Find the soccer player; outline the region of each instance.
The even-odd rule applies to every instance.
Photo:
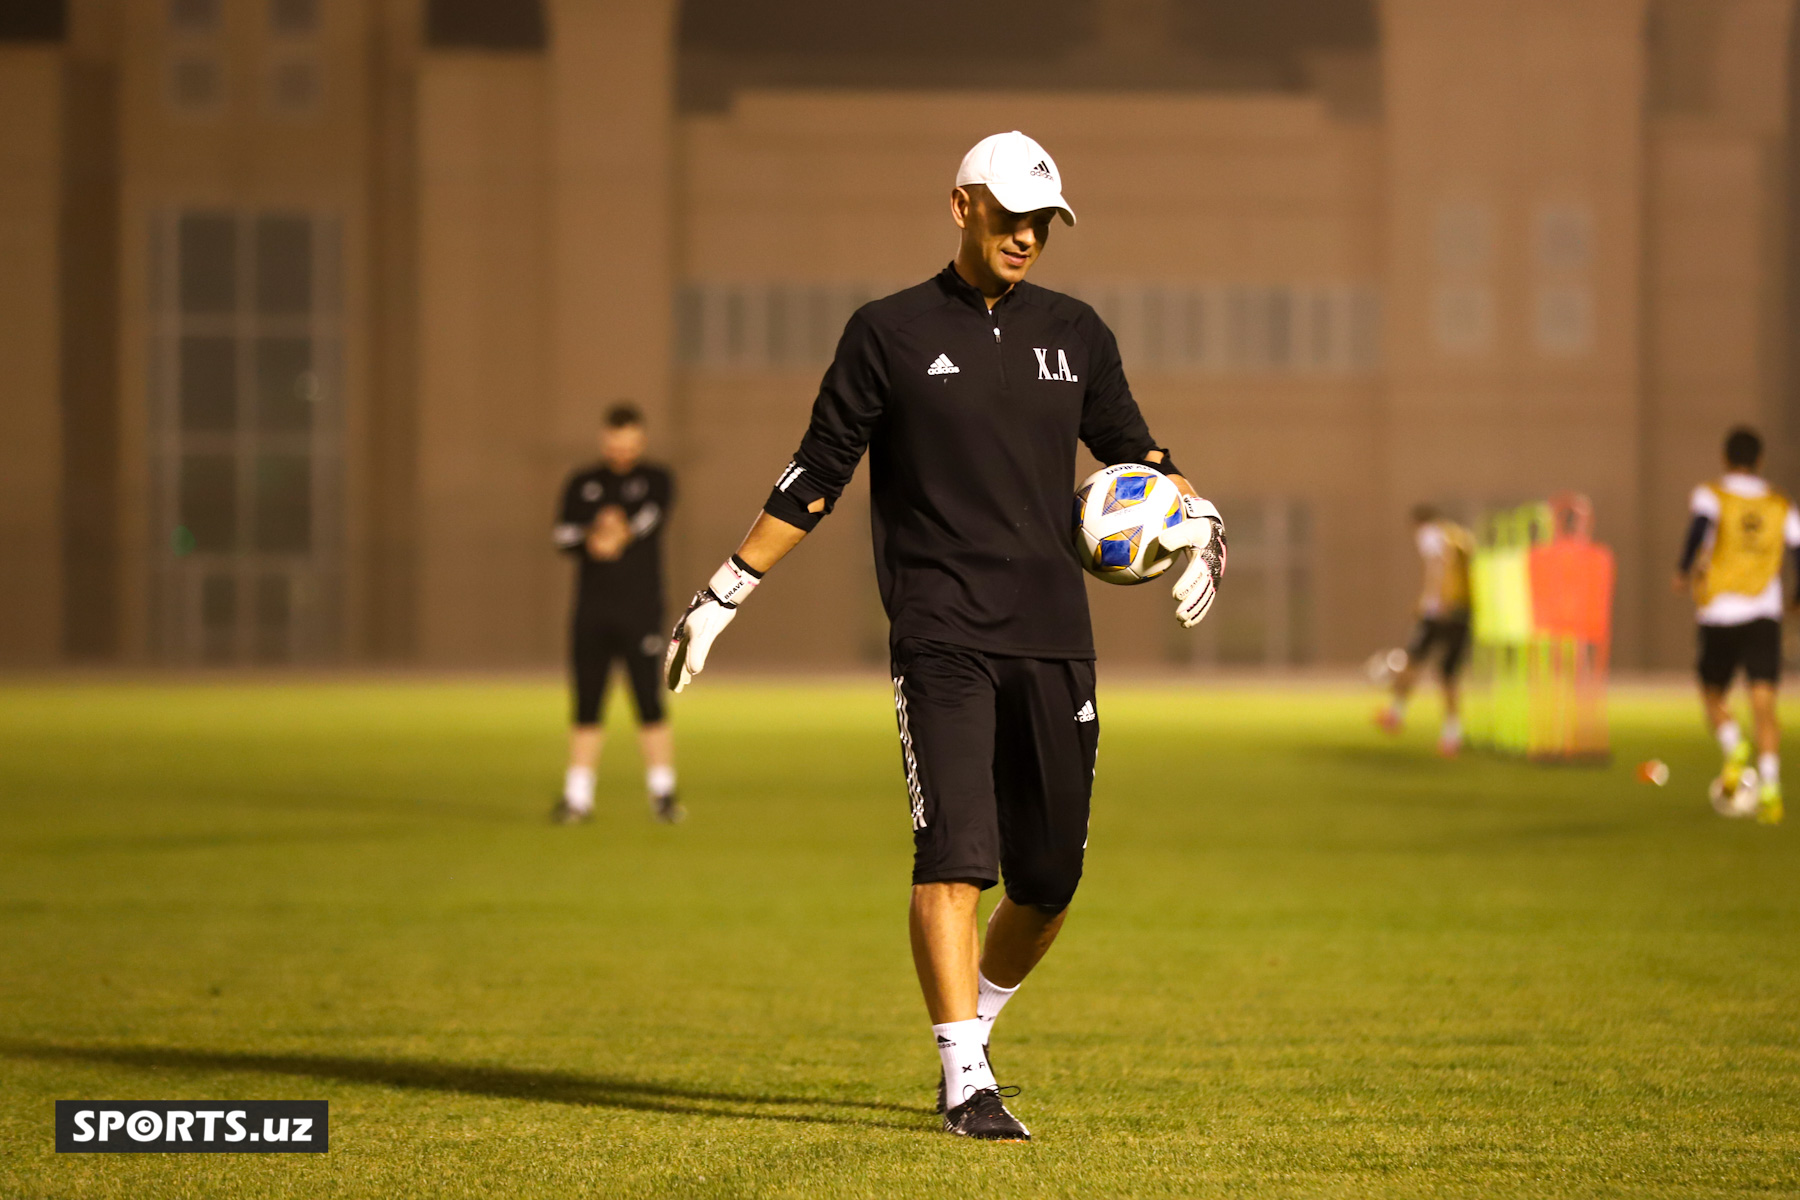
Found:
[[[1421,669],[1435,651],[1438,655],[1445,714],[1438,743],[1439,753],[1452,757],[1460,751],[1462,737],[1459,678],[1470,636],[1470,588],[1469,565],[1474,543],[1469,530],[1447,519],[1432,506],[1420,504],[1412,510],[1416,547],[1423,564],[1423,582],[1416,609],[1419,621],[1406,653],[1406,665],[1393,677],[1391,702],[1378,713],[1377,722],[1384,730],[1396,734],[1402,726],[1405,706]]]
[[[915,852],[909,922],[913,956],[939,1055],[944,1129],[959,1136],[1026,1141],[1029,1132],[1007,1109],[986,1052],[993,1021],[1058,935],[1082,871],[1098,733],[1093,647],[1083,575],[1072,548],[1071,510],[1079,441],[1104,464],[1139,462],[1168,473],[1184,495],[1181,519],[1158,535],[1165,549],[1190,553],[1174,589],[1177,620],[1191,628],[1209,609],[1227,557],[1222,518],[1191,487],[1151,436],[1125,379],[1113,334],[1086,303],[1023,281],[1047,243],[1054,217],[1075,225],[1053,159],[1034,141],[1017,131],[984,138],[965,156],[950,194],[950,214],[961,235],[955,259],[933,279],[860,308],[846,326],[798,449],[742,543],[694,599],[674,630],[666,663],[670,686],[680,691],[705,666],[710,646],[769,570],[830,512],[866,450],[870,457],[873,548],[890,634],[893,686]],[[978,895],[1004,877],[1005,889],[980,944]]]
[[[1724,756],[1724,765],[1712,788],[1716,806],[1726,815],[1750,815],[1731,804],[1743,784],[1757,784],[1755,815],[1764,823],[1776,824],[1782,819],[1777,698],[1781,661],[1781,623],[1784,607],[1781,568],[1800,542],[1800,520],[1793,503],[1758,475],[1764,446],[1754,429],[1739,427],[1731,430],[1724,443],[1725,475],[1695,488],[1690,503],[1691,520],[1674,581],[1676,592],[1693,591],[1698,625],[1698,671],[1705,714]],[[1729,711],[1728,692],[1740,668],[1746,676],[1754,722],[1756,765],[1750,768],[1752,749]]]
[[[599,438],[601,461],[572,475],[565,486],[559,519],[553,530],[555,545],[577,561],[577,583],[571,630],[571,670],[574,712],[563,792],[551,816],[565,825],[590,819],[593,810],[596,768],[605,737],[600,723],[612,665],[622,661],[632,685],[651,807],[657,818],[671,824],[686,815],[677,800],[672,733],[665,714],[660,682],[660,660],[663,649],[662,534],[673,498],[673,480],[667,469],[641,461],[646,439],[643,416],[633,404],[619,402],[606,412]]]

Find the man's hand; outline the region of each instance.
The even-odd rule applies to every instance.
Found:
[[[712,642],[735,617],[738,606],[760,582],[760,576],[734,554],[713,576],[707,587],[697,592],[674,628],[665,658],[666,685],[674,692],[680,692],[703,670]]]
[[[1227,547],[1223,520],[1213,503],[1196,496],[1183,496],[1183,521],[1159,534],[1160,545],[1170,553],[1188,550],[1189,562],[1171,591],[1177,602],[1177,619],[1185,628],[1192,628],[1204,618],[1216,595],[1217,587],[1226,567]]]
[[[589,556],[599,561],[615,561],[622,555],[631,538],[631,532],[624,510],[616,505],[609,505],[598,513],[586,539],[586,545]]]
[[[1678,571],[1672,576],[1671,587],[1672,592],[1677,595],[1685,595],[1692,591],[1692,585],[1689,575],[1682,571]]]

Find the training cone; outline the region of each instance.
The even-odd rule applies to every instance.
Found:
[[[1637,769],[1636,776],[1639,782],[1649,783],[1659,787],[1663,786],[1667,783],[1669,776],[1669,768],[1662,760],[1652,759],[1641,763]]]

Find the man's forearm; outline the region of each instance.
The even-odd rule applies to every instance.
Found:
[[[763,511],[759,514],[737,550],[737,557],[759,575],[764,574],[804,539],[808,532]]]
[[[1710,528],[1710,519],[1703,515],[1695,514],[1691,518],[1689,528],[1685,537],[1678,564],[1678,572],[1683,575],[1690,573]]]
[[[1184,476],[1177,474],[1171,474],[1167,476],[1175,484],[1180,492],[1184,495],[1198,498],[1199,494]],[[1145,457],[1145,461],[1153,465],[1159,464],[1163,461],[1165,456],[1161,450],[1152,450]]]

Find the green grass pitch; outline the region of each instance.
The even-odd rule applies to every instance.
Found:
[[[1204,691],[1102,684],[1103,741],[1087,877],[1061,943],[1003,1016],[993,1050],[1038,1141],[1028,1146],[965,1144],[934,1131],[932,1052],[903,934],[910,838],[890,700],[881,682],[767,686],[707,679],[676,709],[689,823],[671,830],[648,820],[630,736],[615,736],[593,825],[562,830],[542,820],[560,779],[562,695],[552,683],[12,684],[0,704],[0,1197],[637,1196],[1707,1196],[1800,1194],[1800,829],[1718,820],[1702,794],[1716,759],[1687,692],[1631,694],[1615,702],[1615,766],[1545,770],[1476,756],[1437,760],[1425,722],[1394,743],[1369,727],[1374,697],[1346,690],[1245,688]],[[53,1099],[329,1099],[333,1151],[315,1156],[55,1156]],[[1654,754],[1673,766],[1667,789],[1635,783],[1631,768]]]

